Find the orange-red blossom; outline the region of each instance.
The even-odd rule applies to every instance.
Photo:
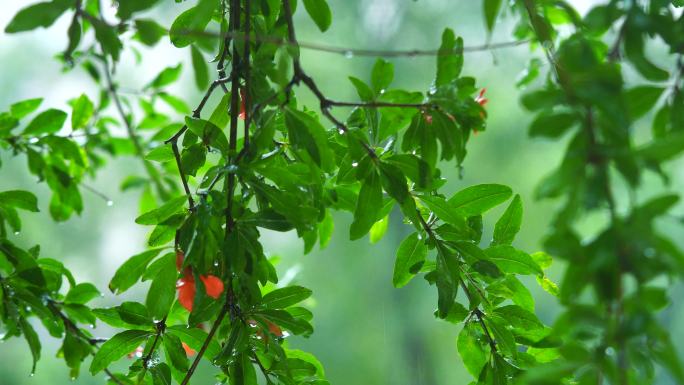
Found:
[[[178,292],[178,300],[181,305],[189,311],[192,311],[196,290],[196,283],[190,267],[186,267],[183,271],[183,277],[178,280],[176,285]],[[214,299],[218,299],[224,290],[224,285],[220,278],[213,275],[200,275],[200,279],[204,285],[206,294]],[[184,258],[184,254],[182,251],[178,250],[176,254],[176,264],[179,271],[181,270]]]
[[[475,98],[475,102],[484,107],[488,102],[490,100],[484,96],[485,92],[486,92],[486,88],[483,88]],[[433,120],[432,115],[424,111],[423,112],[423,117],[425,121],[428,125],[432,124]],[[446,113],[447,117],[451,120],[455,122],[456,120],[452,114]],[[474,134],[477,134],[477,130],[474,130]]]

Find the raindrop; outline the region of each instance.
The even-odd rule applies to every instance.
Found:
[[[33,309],[29,306],[25,306],[27,307],[25,308],[27,312],[29,312]]]
[[[352,59],[354,57],[354,53],[350,50],[348,50],[344,52],[344,57],[348,59]]]
[[[15,231],[14,234],[14,235],[18,235],[21,233],[19,231]]]
[[[353,162],[352,165],[352,167],[357,167],[358,166],[358,162]]]
[[[340,135],[344,135],[345,134],[345,130],[341,128],[340,128],[338,132],[339,132]]]
[[[385,89],[381,89],[380,92],[380,94],[383,94],[387,91]]]
[[[94,324],[90,324],[89,326],[92,330],[93,328],[94,330],[95,326]]]
[[[106,205],[110,207],[113,206],[114,202],[111,200],[107,200],[106,203]]]
[[[34,377],[34,373],[30,373],[29,376],[30,377]]]
[[[76,377],[72,377],[74,376],[70,377],[71,382],[72,381],[75,381],[76,379]]]
[[[214,261],[213,266],[218,267],[219,265],[218,261]]]

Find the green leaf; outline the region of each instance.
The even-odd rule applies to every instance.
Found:
[[[160,207],[143,214],[136,219],[135,222],[142,225],[156,225],[162,222],[181,211],[181,209],[187,201],[187,197],[183,196],[179,196],[170,200]]]
[[[456,193],[453,197],[448,200],[449,204],[467,217],[481,214],[498,205],[504,202],[510,198],[512,194],[512,190],[507,186],[496,184],[481,184],[466,188]]]
[[[263,310],[256,313],[266,318],[277,325],[292,332],[292,333],[297,335],[301,334],[306,335],[310,335],[313,331],[312,326],[305,320],[295,318],[289,313],[283,310],[276,310],[266,309],[268,310]]]
[[[522,223],[523,208],[520,196],[517,193],[504,213],[496,223],[493,235],[492,245],[505,244],[511,244],[519,231]]]
[[[266,308],[277,309],[282,309],[296,304],[311,296],[312,292],[311,290],[300,286],[288,286],[280,289],[276,289],[263,296],[262,303]]]
[[[86,94],[82,94],[78,99],[76,99],[73,105],[72,117],[71,118],[72,129],[75,130],[82,128],[84,128],[93,115],[94,109],[93,103],[89,99]]]
[[[468,371],[473,377],[478,378],[483,368],[487,361],[487,356],[484,345],[479,341],[483,338],[477,324],[473,322],[468,322],[460,332],[457,341],[457,348],[464,365]]]
[[[193,43],[197,39],[197,35],[201,34],[206,28],[218,4],[215,0],[199,0],[196,6],[187,10],[179,15],[173,22],[169,32],[170,39],[172,44],[179,48],[187,46]]]
[[[29,346],[33,359],[31,374],[35,373],[36,365],[40,358],[41,352],[41,345],[40,340],[37,334],[33,328],[30,324],[25,318],[21,317],[20,320],[19,325],[24,336]]]
[[[115,335],[100,346],[91,363],[89,371],[94,375],[109,366],[111,363],[116,361],[125,355],[133,351],[145,341],[145,339],[151,335],[150,331],[136,330],[127,330]]]
[[[160,258],[161,267],[157,272],[148,291],[145,304],[149,311],[151,316],[155,319],[163,319],[167,314],[175,299],[175,285],[178,274],[176,270],[175,256],[172,252]]]
[[[190,109],[183,99],[173,95],[166,92],[159,92],[157,95],[172,108],[177,112],[181,114],[186,114],[190,113]]]
[[[394,77],[394,68],[393,64],[379,57],[374,65],[372,70],[371,79],[371,83],[376,94],[380,94],[384,90],[388,88],[392,81]]]
[[[150,88],[157,89],[162,88],[176,81],[179,77],[182,71],[182,64],[180,63],[173,67],[168,67],[161,71],[155,78],[152,82],[145,87],[145,89]]]
[[[526,275],[534,275],[543,276],[543,272],[540,266],[528,254],[508,245],[500,245],[490,247],[484,250],[489,260],[493,262],[504,272]]]
[[[441,197],[424,195],[418,198],[441,220],[458,228],[465,228],[467,225],[465,215],[451,204]]]
[[[164,35],[166,34],[166,30],[160,25],[152,19],[135,19],[135,28],[137,32],[136,37],[139,40],[145,45],[152,46],[159,42]]]
[[[389,216],[385,216],[374,223],[370,230],[370,234],[369,236],[371,245],[380,241],[384,236],[388,230]]]
[[[319,223],[318,230],[319,234],[318,235],[320,248],[325,249],[331,240],[334,229],[334,221],[332,216],[329,210],[326,210],[325,215],[323,221]]]
[[[15,103],[10,106],[10,111],[11,115],[17,119],[21,119],[27,115],[33,112],[42,104],[43,98],[34,98],[25,100]]]
[[[528,331],[542,329],[545,327],[534,314],[523,308],[517,305],[507,305],[495,309],[494,313],[507,321],[515,328]]]
[[[363,101],[369,102],[373,100],[374,96],[373,92],[368,85],[361,80],[352,76],[347,77],[351,82],[355,88],[360,99]]]
[[[161,252],[162,248],[157,248],[155,249],[148,250],[131,257],[119,267],[109,284],[109,288],[113,293],[120,294],[127,290],[137,282],[142,276],[145,271],[148,264]]]
[[[652,109],[660,98],[665,89],[664,87],[646,86],[637,86],[626,91],[625,98],[630,117],[633,119],[637,119],[643,116]]]
[[[89,283],[80,283],[69,290],[65,298],[64,302],[67,304],[85,304],[91,300],[100,296],[101,293],[99,291],[93,284]]]
[[[485,0],[483,7],[486,24],[489,33],[491,33],[493,29],[502,4],[502,0]]]
[[[435,83],[436,86],[441,86],[446,85],[457,79],[463,67],[463,39],[455,37],[453,30],[446,28],[442,35],[442,42],[438,52],[437,61],[437,73]]]
[[[401,170],[396,166],[390,163],[382,162],[379,165],[381,181],[383,187],[386,192],[401,205],[408,203],[413,211],[415,211],[415,203],[411,199],[406,180],[406,178]]]
[[[20,10],[9,23],[5,29],[5,33],[14,33],[31,30],[40,27],[50,27],[71,5],[69,2],[54,0],[50,2],[43,2],[34,4]]]
[[[325,32],[330,26],[332,21],[332,16],[331,11],[328,5],[326,0],[303,0],[304,5],[307,12],[312,19],[316,24],[321,31],[321,32]]]
[[[10,190],[6,191],[0,192],[0,206],[12,207],[29,211],[34,212],[38,212],[39,210],[37,206],[37,198],[31,193],[27,191],[19,190]]]
[[[350,227],[350,239],[353,240],[363,237],[371,228],[378,218],[378,215],[382,207],[382,190],[378,174],[373,170],[366,178],[362,184],[354,213],[354,219]]]
[[[67,114],[61,110],[53,109],[49,109],[42,112],[33,119],[28,125],[23,132],[24,135],[29,135],[36,136],[44,134],[51,134],[60,130],[67,118]]]
[[[90,345],[86,342],[79,338],[73,333],[66,333],[62,347],[62,352],[68,367],[72,368],[70,376],[73,378],[77,377],[83,359],[90,354]]]
[[[154,6],[160,0],[118,0],[117,16],[122,20],[126,20],[131,18],[134,13],[140,12],[148,9]]]
[[[657,139],[641,147],[637,150],[637,154],[648,160],[659,161],[664,161],[672,159],[684,151],[684,132],[676,132],[670,134],[665,137]]]
[[[316,375],[320,378],[325,378],[325,372],[323,366],[317,358],[312,354],[301,350],[295,349],[290,349],[284,348],[287,357],[301,360],[306,362],[312,365],[316,368]]]
[[[94,309],[93,314],[99,319],[109,325],[116,328],[139,329],[154,330],[155,327],[147,309],[143,304],[136,302],[129,302],[127,301],[116,307]]]
[[[405,286],[421,268],[427,255],[427,247],[424,240],[420,239],[418,232],[414,232],[402,241],[397,251],[393,275],[393,283],[394,287],[399,288]]]
[[[578,118],[575,113],[567,112],[544,112],[537,116],[530,126],[529,131],[529,135],[532,137],[543,137],[555,139],[563,135],[569,128],[578,123]]]
[[[327,144],[327,134],[324,128],[319,121],[307,113],[289,108],[285,108],[285,121],[293,148],[300,150],[305,150],[308,155],[318,166],[325,170],[329,170],[332,165],[332,154]]]
[[[95,30],[95,37],[100,44],[104,52],[112,57],[114,61],[118,61],[120,53],[123,47],[123,46],[120,40],[116,26],[111,26],[99,19],[92,19],[91,22]]]
[[[193,45],[191,47],[191,56],[194,74],[195,83],[198,89],[203,90],[207,88],[209,83],[209,79],[208,68],[205,60],[201,52]]]
[[[498,351],[506,356],[515,358],[517,355],[517,348],[515,338],[511,332],[507,327],[509,323],[508,321],[494,314],[488,314],[484,319],[484,321],[496,342],[496,344]]]
[[[181,341],[186,343],[190,348],[198,352],[202,347],[207,338],[207,333],[198,328],[191,328],[184,325],[175,325],[167,328],[167,333],[178,337]],[[204,356],[202,357],[210,361],[220,352],[220,346],[216,340],[217,339],[211,339],[208,345]]]
[[[168,333],[163,336],[164,349],[167,355],[172,366],[177,370],[185,373],[188,369],[188,359],[182,344],[181,340],[176,336],[172,334]]]
[[[684,368],[680,360],[676,349],[668,333],[664,331],[661,331],[659,336],[655,339],[655,343],[650,346],[650,350],[653,355],[655,360],[659,363],[680,383],[684,383]]]

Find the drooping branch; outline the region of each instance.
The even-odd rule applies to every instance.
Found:
[[[57,307],[56,302],[52,300],[48,300],[47,304],[48,308],[60,318],[67,329],[71,331],[75,335],[82,340],[86,342],[94,348],[97,349],[99,343],[103,342],[102,339],[92,338],[84,334],[78,326],[65,314]],[[113,375],[113,373],[106,367],[103,370],[107,376],[109,376],[110,380],[119,385],[126,385]],[[89,352],[93,355],[95,355],[94,351]]]
[[[302,81],[316,97],[319,101],[320,105],[321,113],[337,127],[343,134],[349,131],[347,126],[333,115],[330,110],[331,105],[329,100],[321,91],[314,80],[306,74],[302,67],[297,53],[293,58],[294,75],[289,85],[297,84]],[[288,27],[288,40],[292,46],[298,46],[295,31],[291,8],[289,0],[282,0],[285,19]],[[364,141],[359,141],[371,158],[374,159],[378,156],[370,145]]]
[[[231,63],[231,87],[230,118],[229,149],[226,164],[232,164],[235,158],[235,152],[237,145],[238,115],[239,105],[239,85],[240,69],[239,57],[237,46],[233,44]],[[204,355],[209,345],[228,312],[235,307],[235,300],[232,291],[232,284],[229,284],[226,289],[226,297],[225,302],[215,320],[207,336],[180,385],[187,385],[194,373],[201,359]],[[232,214],[232,209],[235,186],[235,173],[229,173],[225,185],[227,205],[225,214],[226,218],[225,237],[227,238],[234,229],[234,220]],[[229,27],[231,31],[237,31],[240,27],[240,0],[231,0],[229,12],[230,12],[230,18]],[[223,51],[218,65],[221,72],[222,70],[229,46],[227,39],[224,43]],[[244,134],[248,135],[247,127]],[[249,66],[248,62],[244,65]]]
[[[145,159],[145,151],[140,140],[135,131],[129,117],[126,113],[117,91],[116,85],[112,79],[111,70],[107,57],[103,54],[101,58],[104,68],[105,77],[107,84],[107,90],[113,101],[127,132],[129,138],[133,144],[136,155],[141,159],[146,170],[150,178],[157,188],[158,192],[161,194],[165,194],[166,189],[164,187],[159,177],[159,173],[149,161]]]
[[[421,226],[426,233],[428,237],[434,241],[439,253],[442,254],[446,253],[446,249],[441,240],[436,235],[429,224],[424,219],[420,211],[416,209],[416,214],[419,219]],[[485,314],[477,307],[471,311],[471,316],[475,316],[483,331],[487,339],[493,353],[498,352],[496,343],[484,321]],[[470,291],[462,278],[459,278],[458,284],[462,289],[470,303],[474,302]],[[485,300],[487,298],[480,292],[480,296]]]

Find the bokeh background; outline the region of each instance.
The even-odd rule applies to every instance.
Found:
[[[303,255],[303,245],[294,234],[265,232],[263,237],[268,253],[282,258],[278,267],[282,279],[312,288],[315,334],[309,339],[291,338],[290,345],[313,352],[322,362],[332,384],[377,384],[414,385],[461,384],[470,381],[455,348],[459,327],[435,319],[436,290],[419,277],[402,289],[393,289],[391,281],[395,249],[410,229],[393,215],[386,237],[373,246],[365,239],[350,243],[346,234],[352,215],[341,212],[335,216],[336,230],[328,248]],[[464,72],[477,78],[481,87],[487,87],[489,122],[487,131],[471,139],[462,179],[453,163],[441,166],[449,181],[445,191],[452,192],[471,184],[492,182],[508,184],[522,196],[525,207],[524,225],[514,245],[527,251],[538,251],[552,213],[560,202],[533,200],[535,184],[559,162],[566,144],[529,139],[525,130],[532,116],[521,108],[515,81],[533,54],[526,45],[492,52],[467,53]],[[22,188],[38,194],[42,213],[23,215],[25,229],[16,239],[23,245],[41,244],[42,255],[62,259],[79,280],[94,282],[104,295],[90,304],[94,306],[109,306],[126,299],[144,300],[145,284],[118,299],[107,290],[107,283],[118,266],[130,256],[144,250],[148,229],[132,222],[138,214],[139,191],[120,192],[121,179],[141,168],[136,159],[113,159],[96,179],[85,182],[108,196],[114,204],[84,190],[85,213],[57,225],[47,215],[48,190],[25,171],[26,158],[3,151],[0,172],[0,190]],[[328,0],[333,12],[333,25],[327,33],[321,35],[311,20],[300,10],[295,17],[300,41],[347,47],[400,49],[437,48],[443,27],[450,27],[470,45],[480,45],[487,39],[479,0]],[[50,28],[14,35],[0,34],[0,110],[6,110],[11,103],[27,98],[44,97],[43,107],[67,108],[66,101],[85,92],[96,100],[96,88],[82,71],[63,72],[53,57],[66,46],[67,15]],[[55,356],[60,343],[38,327],[44,342],[43,355],[34,377],[29,377],[31,357],[24,340],[15,338],[0,345],[0,385],[62,384],[70,382],[65,364]],[[177,50],[165,41],[152,50],[136,45],[142,53],[141,63],[127,50],[116,76],[122,88],[136,90],[148,82],[164,67],[184,62],[185,74],[173,89],[193,106],[201,98],[192,81],[189,50]],[[356,96],[347,75],[368,79],[374,58],[348,57],[304,50],[302,59],[305,69],[317,79],[324,92],[334,99],[354,100]],[[395,87],[426,91],[435,73],[435,58],[391,58],[395,66]],[[675,345],[684,340],[684,288],[677,282],[672,287],[674,303],[661,314],[672,333]],[[675,162],[668,167],[673,176],[672,186],[663,186],[657,178],[648,177],[648,187],[637,195],[641,199],[665,188],[681,192],[684,181],[682,162]],[[537,300],[537,311],[544,322],[551,323],[560,310],[554,299],[531,281],[527,282]],[[191,2],[179,4],[166,0],[145,15],[167,26]],[[0,27],[4,28],[14,14],[34,0],[4,0],[0,14]],[[510,41],[514,18],[509,16],[498,24],[491,41]],[[75,384],[102,384],[105,377],[89,377],[86,364]],[[204,365],[192,383],[213,384],[212,370]],[[681,234],[681,224],[674,218],[659,224],[670,235]],[[580,229],[588,234],[601,223],[589,217]],[[572,0],[582,14],[597,0]],[[488,233],[502,209],[487,214],[485,221]],[[104,325],[96,325],[94,335],[105,337],[113,332]],[[551,277],[559,279],[564,266],[558,261],[551,269]],[[648,116],[634,128],[647,134],[649,125]],[[658,384],[674,384],[664,373],[658,374]],[[314,100],[303,91],[301,100],[315,107]]]

